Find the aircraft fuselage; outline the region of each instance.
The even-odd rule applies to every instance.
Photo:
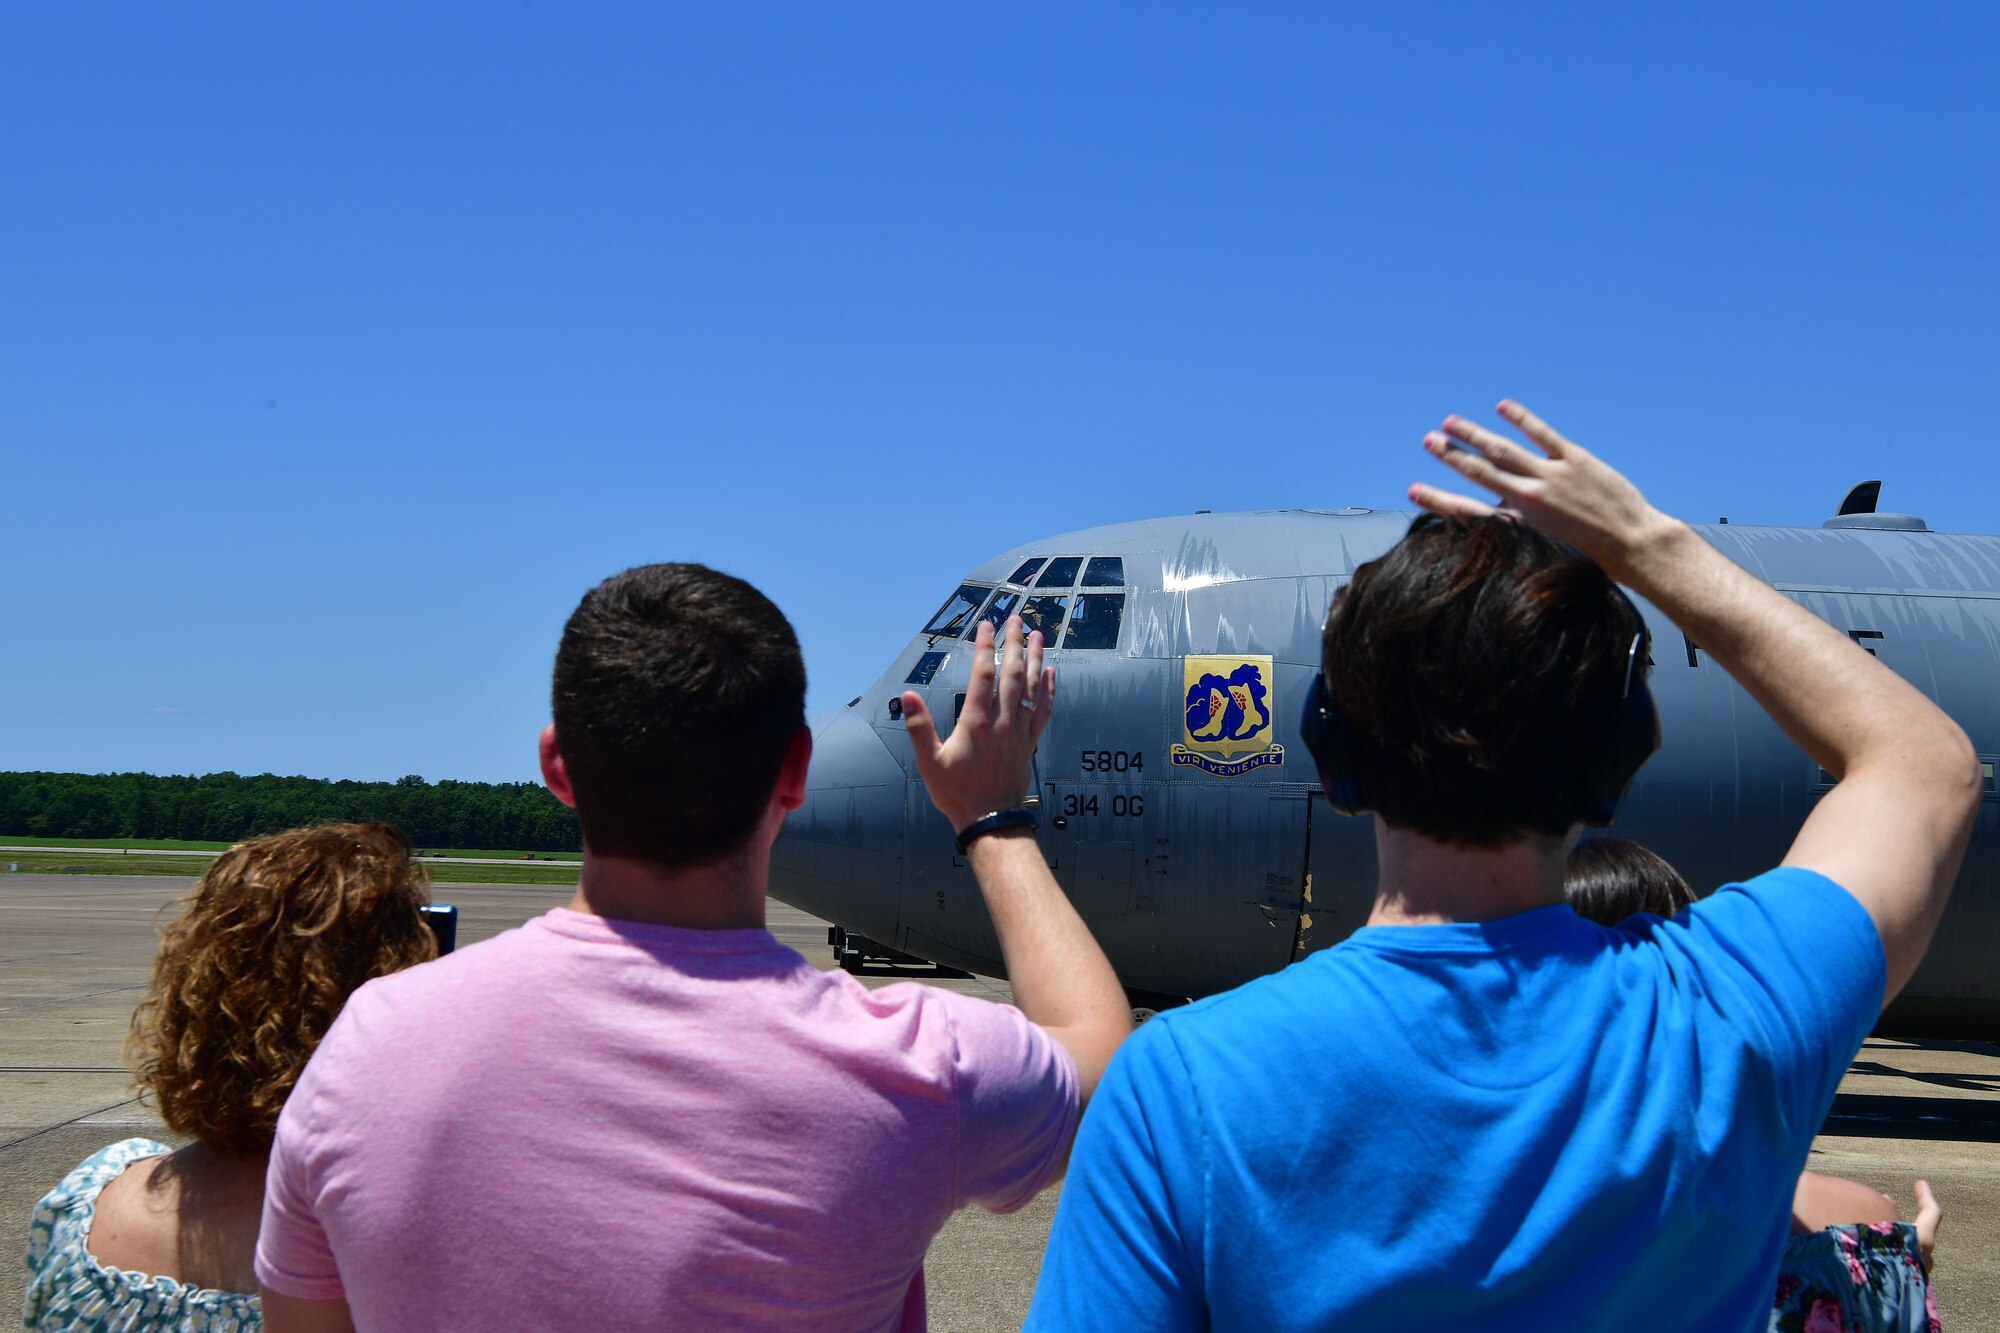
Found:
[[[990,920],[949,828],[922,791],[896,701],[905,688],[921,691],[940,720],[950,720],[968,679],[975,619],[1025,612],[1048,633],[1060,679],[1058,706],[1036,757],[1042,852],[1128,988],[1194,998],[1234,986],[1344,938],[1369,915],[1376,875],[1371,821],[1337,815],[1323,801],[1297,726],[1330,600],[1358,565],[1382,553],[1408,527],[1407,513],[1295,510],[1116,524],[1035,542],[982,565],[864,695],[817,723],[808,804],[791,817],[773,860],[772,896],[912,955],[987,974],[1005,974]],[[1848,634],[1943,707],[1967,730],[1985,766],[1987,793],[1952,902],[1927,957],[1884,1026],[1942,1035],[2000,1035],[2000,805],[1993,778],[2000,724],[2000,537],[1850,527],[1811,529],[1719,525],[1698,530],[1728,556]],[[1699,893],[1776,864],[1830,780],[1697,645],[1641,599],[1654,638],[1651,683],[1662,716],[1663,746],[1635,780],[1614,828],[1674,861]]]

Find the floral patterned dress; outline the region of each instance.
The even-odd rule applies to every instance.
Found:
[[[1941,1325],[1913,1224],[1898,1222],[1835,1226],[1789,1237],[1781,1261],[1775,1305],[1770,1325],[1774,1333],[1939,1333]]]
[[[165,1144],[135,1137],[106,1147],[79,1164],[37,1205],[31,1223],[26,1254],[30,1275],[22,1315],[23,1329],[72,1329],[114,1333],[145,1333],[152,1330],[204,1330],[213,1333],[249,1333],[262,1328],[258,1296],[184,1285],[176,1280],[105,1267],[90,1254],[86,1246],[98,1193],[130,1163],[171,1151]]]

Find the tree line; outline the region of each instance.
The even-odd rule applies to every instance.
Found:
[[[580,852],[582,835],[574,814],[537,783],[428,782],[414,774],[389,783],[223,772],[200,776],[0,772],[0,836],[206,840],[227,842],[307,824],[340,821],[383,820],[400,826],[418,847]]]

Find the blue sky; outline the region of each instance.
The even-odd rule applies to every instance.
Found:
[[[628,563],[696,558],[751,578],[783,605],[802,634],[817,712],[859,693],[970,566],[1028,539],[1128,517],[1293,505],[1392,507],[1431,467],[1417,440],[1441,416],[1516,395],[1627,469],[1663,507],[1700,520],[1817,524],[1854,480],[1885,477],[1883,503],[1952,530],[1994,530],[1995,464],[1983,435],[2000,365],[2000,126],[1991,79],[2000,15],[1993,5],[1517,6],[565,6],[8,6],[0,17],[0,768],[530,780],[556,636],[582,590]]]

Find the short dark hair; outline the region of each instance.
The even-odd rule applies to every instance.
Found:
[[[1696,900],[1692,889],[1672,865],[1649,849],[1627,838],[1603,837],[1580,842],[1568,858],[1565,879],[1566,898],[1577,914],[1610,927],[1638,913],[1671,918]]]
[[[1565,545],[1507,518],[1423,515],[1388,553],[1361,566],[1336,599],[1323,629],[1324,684],[1347,718],[1355,790],[1384,822],[1452,845],[1496,848],[1531,832],[1561,836],[1589,810],[1583,780],[1595,740],[1618,723],[1634,636],[1645,632],[1637,611],[1596,564]]]
[[[586,846],[597,854],[641,858],[673,869],[712,863],[742,849],[762,816],[790,746],[804,724],[805,670],[796,636],[782,612],[750,583],[698,564],[674,563],[636,567],[608,579],[586,594],[566,625],[555,661],[552,708],[558,747],[567,769]]]

